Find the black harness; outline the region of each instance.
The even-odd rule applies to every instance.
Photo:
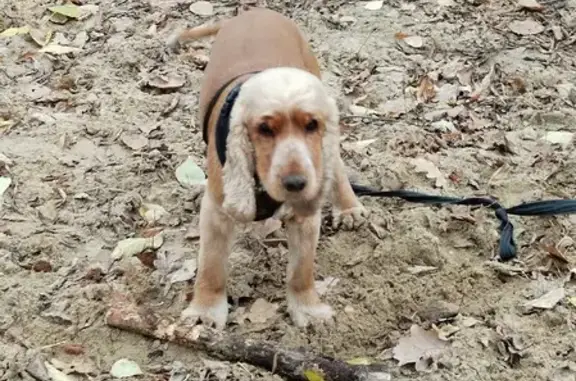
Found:
[[[223,168],[226,161],[226,144],[228,135],[230,131],[230,114],[241,89],[242,81],[233,87],[226,97],[225,101],[221,108],[215,128],[215,142],[217,154]],[[275,200],[266,192],[256,172],[254,175],[256,187],[255,191],[256,201],[256,213],[254,221],[260,221],[272,217],[282,204],[282,203]],[[203,125],[203,140],[208,145],[208,124],[210,116],[218,99],[226,88],[234,81],[242,75],[233,78],[227,82],[218,90],[210,101],[204,116]],[[253,74],[258,72],[252,72],[246,74]]]

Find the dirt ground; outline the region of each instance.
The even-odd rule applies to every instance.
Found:
[[[143,373],[138,380],[270,380],[279,378],[249,365],[216,362],[204,355],[109,328],[103,319],[112,291],[129,292],[142,303],[176,317],[186,305],[192,278],[166,286],[167,274],[195,257],[198,247],[196,228],[201,187],[186,188],[178,182],[174,171],[188,156],[204,169],[204,146],[196,116],[199,85],[211,40],[192,43],[176,53],[165,48],[165,39],[180,26],[194,25],[235,14],[241,6],[238,1],[215,1],[211,17],[192,14],[189,0],[86,0],[80,19],[50,21],[53,1],[1,0],[0,28],[33,26],[37,43],[26,34],[0,38],[0,176],[11,179],[0,212],[0,380],[48,379],[41,365],[45,359],[75,380],[108,380],[113,363],[123,358],[136,362]],[[445,0],[386,0],[380,9],[366,9],[366,3],[349,1],[272,1],[266,5],[294,18],[307,34],[320,60],[325,81],[342,106],[343,156],[355,180],[385,189],[402,187],[446,195],[491,195],[507,206],[534,199],[576,197],[576,157],[572,133],[576,132],[576,0],[521,1]],[[461,207],[430,207],[393,200],[362,199],[371,212],[370,223],[354,232],[331,228],[327,213],[317,257],[317,280],[332,281],[322,297],[337,310],[335,325],[298,330],[285,314],[284,287],[286,252],[282,228],[262,239],[262,225],[240,235],[231,257],[230,295],[234,322],[226,329],[250,338],[273,340],[288,348],[301,347],[345,360],[361,357],[385,363],[393,380],[576,380],[575,288],[569,272],[576,259],[576,215],[547,218],[513,217],[519,259],[505,264],[497,264],[498,222],[490,210]],[[449,344],[422,364],[399,365],[393,350],[410,332],[415,324],[442,338]],[[145,255],[112,263],[111,254],[119,240],[157,233],[160,227],[165,241],[156,254],[171,270],[151,269]],[[167,213],[151,227],[141,215],[142,204],[160,205]],[[50,43],[78,48],[68,54],[38,52],[48,30],[53,30]],[[551,291],[541,307],[533,310],[525,305]],[[265,317],[250,309],[258,299]]]

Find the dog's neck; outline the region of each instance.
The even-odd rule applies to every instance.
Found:
[[[224,167],[226,160],[226,144],[228,135],[230,131],[230,114],[239,94],[243,82],[240,81],[229,91],[223,104],[221,107],[215,127],[215,147],[221,166]],[[282,202],[276,201],[267,193],[256,172],[254,174],[256,187],[255,191],[256,199],[256,210],[255,221],[260,221],[272,217],[282,204]],[[217,101],[225,90],[231,84],[239,78],[246,75],[258,73],[252,72],[235,77],[223,85],[215,94],[211,100],[206,111],[203,122],[203,139],[208,145],[208,131],[209,119]]]

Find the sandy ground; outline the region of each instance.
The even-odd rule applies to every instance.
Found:
[[[51,42],[80,49],[68,54],[39,54],[40,45],[24,34],[0,39],[0,176],[11,179],[0,212],[0,380],[30,380],[40,361],[49,360],[76,380],[109,379],[112,365],[121,358],[136,361],[143,373],[138,380],[196,380],[271,380],[274,376],[247,365],[212,362],[204,355],[108,328],[102,319],[112,291],[131,292],[140,302],[176,316],[184,308],[192,280],[166,285],[165,272],[148,268],[135,257],[111,264],[111,253],[119,240],[153,234],[139,210],[143,202],[162,206],[168,212],[154,225],[163,229],[164,245],[156,252],[175,270],[197,254],[196,228],[201,188],[187,189],[176,180],[175,170],[188,156],[204,168],[204,146],[196,116],[199,83],[211,40],[192,44],[176,54],[165,49],[164,41],[177,26],[194,25],[236,13],[238,1],[214,1],[214,16],[201,17],[189,11],[190,0],[91,0],[80,19],[58,24],[50,21],[52,2],[40,0],[3,0],[0,9],[0,29],[30,25],[41,44],[48,29],[53,31]],[[380,10],[367,10],[364,3],[338,0],[320,2],[268,2],[269,6],[295,18],[308,36],[321,61],[325,81],[340,101],[343,119],[343,155],[354,176],[364,183],[387,189],[402,187],[449,195],[492,195],[508,206],[541,198],[576,197],[576,156],[571,133],[576,132],[576,0],[545,0],[542,10],[526,10],[514,1],[387,0]],[[461,207],[434,208],[391,200],[362,200],[372,212],[369,225],[353,232],[330,228],[327,216],[317,258],[317,280],[333,280],[323,296],[338,312],[334,326],[302,330],[294,328],[287,317],[283,298],[286,255],[282,228],[264,240],[251,230],[240,236],[231,257],[230,294],[235,322],[226,329],[252,338],[274,340],[289,348],[302,347],[346,360],[362,356],[386,364],[394,380],[576,380],[575,288],[568,274],[575,259],[576,217],[514,218],[519,260],[503,265],[494,264],[498,240],[497,221],[490,210]],[[435,340],[444,335],[448,346],[423,363],[399,366],[393,351],[415,324],[429,331]],[[548,304],[533,311],[524,304],[551,292]],[[157,89],[160,74],[168,77],[172,89]],[[265,317],[250,309],[259,298]],[[409,347],[409,355],[427,355]]]

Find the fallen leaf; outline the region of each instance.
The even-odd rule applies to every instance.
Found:
[[[418,266],[412,266],[408,268],[408,272],[413,275],[425,274],[433,272],[437,270],[437,267],[429,266],[422,266],[416,265]]]
[[[23,27],[19,27],[9,28],[0,33],[0,37],[12,37],[18,35],[24,35],[29,33],[30,29],[27,25]]]
[[[349,107],[349,111],[353,114],[351,115],[360,116],[366,116],[371,115],[375,113],[375,110],[369,109],[365,107],[357,105],[351,104]]]
[[[41,49],[40,48],[39,52],[44,53],[48,53],[58,55],[72,53],[81,51],[81,49],[75,47],[59,45],[55,43],[52,43],[45,46]]]
[[[0,168],[7,167],[13,165],[13,161],[10,159],[5,155],[1,153],[0,154]]]
[[[131,360],[125,359],[120,359],[114,363],[110,371],[110,375],[116,378],[125,378],[137,376],[144,374],[137,363]]]
[[[142,252],[135,255],[142,264],[146,267],[151,269],[155,269],[154,261],[158,260],[157,259],[157,255],[155,251],[151,250],[146,250]]]
[[[455,1],[451,0],[437,0],[438,4],[438,5],[447,7],[451,6],[455,6],[456,5]]]
[[[163,243],[163,237],[161,233],[157,235],[149,238],[130,238],[120,241],[112,252],[111,257],[114,260],[131,257],[148,249],[157,249],[161,247]]]
[[[470,328],[480,323],[480,321],[472,317],[462,317],[462,318],[460,322],[461,325],[466,328]]]
[[[3,176],[0,176],[0,202],[4,194],[10,186],[12,182],[11,178]]]
[[[319,295],[321,296],[327,293],[328,291],[339,283],[340,279],[332,277],[327,277],[320,281],[315,281],[315,287]]]
[[[59,370],[54,366],[48,362],[46,361],[45,360],[44,364],[51,381],[76,381],[75,379],[70,376],[67,375]]]
[[[44,273],[52,272],[53,269],[51,263],[46,260],[38,260],[32,265],[31,270],[35,272],[46,272]]]
[[[563,147],[567,147],[571,144],[574,137],[574,133],[570,132],[562,131],[550,131],[542,138],[552,144],[559,145]]]
[[[193,13],[200,16],[205,16],[205,17],[213,15],[214,11],[213,6],[210,2],[206,1],[198,1],[190,5],[189,10]]]
[[[379,139],[375,138],[373,139],[369,139],[360,141],[352,142],[346,142],[342,143],[342,148],[347,151],[353,151],[359,153],[363,153],[364,149],[378,140]]]
[[[265,299],[259,298],[252,304],[246,318],[252,322],[252,323],[257,324],[265,323],[268,320],[274,317],[278,308],[278,304],[268,303]]]
[[[45,360],[43,356],[39,353],[35,353],[31,359],[26,367],[26,372],[30,374],[34,379],[39,380],[49,380],[50,377],[46,368],[45,364]]]
[[[197,267],[197,260],[185,260],[183,263],[181,268],[174,272],[170,276],[170,283],[174,283],[183,282],[190,280],[195,276]]]
[[[412,160],[412,164],[414,165],[416,173],[425,173],[427,178],[435,180],[435,187],[442,188],[446,186],[448,181],[444,175],[440,171],[435,164],[430,161],[423,158],[417,158]]]
[[[168,255],[164,252],[160,251],[156,253],[156,258],[153,262],[154,268],[163,276],[168,277],[172,273],[178,270],[181,266],[180,261],[181,257],[177,255]],[[167,284],[170,285],[170,283]]]
[[[401,338],[398,343],[398,344],[393,350],[393,357],[399,362],[399,366],[412,363],[416,363],[422,359],[427,359],[436,357],[446,349],[449,344],[446,342],[439,339],[437,333],[433,331],[427,331],[417,325],[412,325],[410,329],[410,336]]]
[[[574,307],[576,307],[576,296],[572,296],[567,298],[568,302]]]
[[[486,75],[482,80],[479,86],[471,93],[470,98],[470,99],[475,100],[477,100],[489,89],[492,82],[493,76],[494,78],[496,68],[495,64],[492,64],[489,71]]]
[[[153,224],[159,221],[164,216],[168,215],[168,213],[162,206],[155,204],[147,203],[143,203],[139,209],[139,213],[144,220],[149,224]]]
[[[378,10],[382,8],[383,6],[383,0],[378,0],[376,1],[370,1],[365,4],[364,8],[370,10]]]
[[[40,46],[46,46],[49,42],[52,37],[52,32],[50,31],[45,31],[38,29],[33,28],[29,31],[29,35],[33,41],[37,43]]]
[[[181,76],[177,75],[158,75],[151,77],[148,81],[148,85],[160,89],[176,89],[182,87],[185,83],[185,78]]]
[[[89,359],[79,358],[81,357],[73,358],[71,362],[64,362],[54,358],[50,360],[51,364],[55,366],[59,370],[67,374],[73,374],[94,375],[97,373],[97,369],[95,363]]]
[[[61,346],[62,350],[67,354],[72,355],[80,355],[85,353],[85,349],[83,345],[81,344],[75,344],[71,343],[69,344],[65,344]]]
[[[121,140],[125,145],[133,150],[137,151],[142,149],[148,145],[148,139],[142,135],[136,134],[126,133],[128,134],[122,134],[121,139]]]
[[[254,227],[253,232],[256,237],[260,239],[264,239],[274,232],[278,230],[282,227],[282,223],[279,219],[275,218],[269,218],[264,221],[259,223]]]
[[[80,14],[80,10],[78,6],[71,4],[67,5],[54,6],[47,9],[52,12],[52,13],[64,16],[68,18],[77,19],[79,18]]]
[[[436,95],[436,90],[434,82],[427,74],[420,79],[417,90],[416,94],[418,102],[426,103],[430,102]]]
[[[521,8],[530,10],[535,11],[541,11],[545,8],[542,5],[535,0],[518,0],[518,4]]]
[[[319,372],[321,371],[313,370],[305,370],[304,373],[304,375],[308,381],[325,381],[325,379],[321,373]]]
[[[175,173],[177,179],[181,185],[185,186],[189,186],[200,185],[205,184],[206,180],[205,174],[202,170],[192,159],[193,158],[188,157],[183,163],[178,166]]]
[[[509,29],[516,34],[521,35],[535,35],[541,33],[545,30],[544,26],[540,23],[536,21],[531,19],[520,21],[514,21],[509,24]]]
[[[460,328],[456,326],[450,324],[446,324],[441,327],[437,327],[437,326],[433,324],[432,328],[437,334],[439,339],[443,341],[449,341],[450,336],[451,336],[460,330]]]
[[[218,381],[226,381],[231,372],[231,368],[229,364],[221,361],[203,359],[203,362],[206,368],[210,369],[210,379],[214,378]]]
[[[422,37],[418,36],[408,36],[403,39],[403,40],[406,44],[412,47],[417,48],[421,48],[424,44]]]
[[[350,364],[351,365],[370,365],[374,363],[375,362],[371,359],[366,357],[357,357],[359,358],[354,358],[346,361],[346,363]]]
[[[563,287],[559,287],[548,292],[536,299],[524,303],[524,306],[530,309],[551,309],[559,302],[565,297],[565,291]]]

